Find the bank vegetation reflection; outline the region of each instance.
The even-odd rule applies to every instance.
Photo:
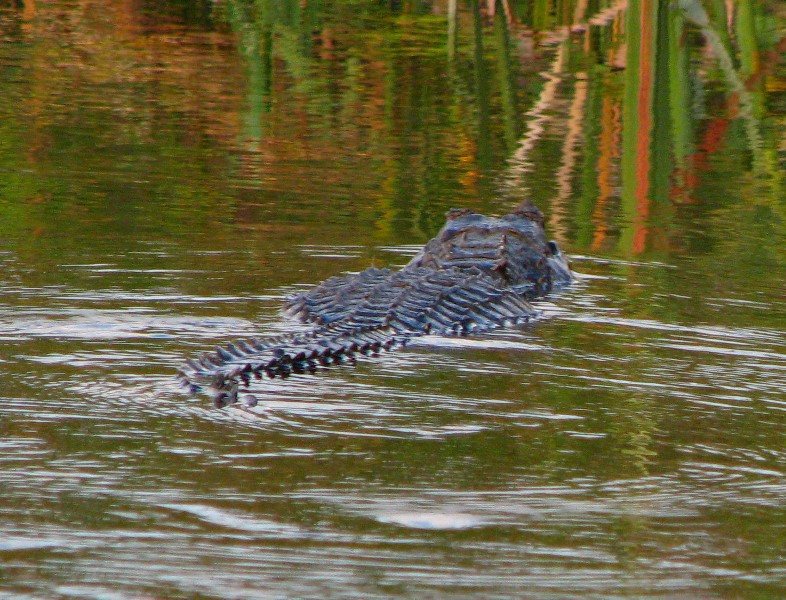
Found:
[[[446,158],[455,167],[456,186],[473,188],[468,195],[484,196],[501,190],[511,203],[527,195],[550,209],[551,228],[562,242],[595,252],[620,251],[634,255],[668,247],[680,205],[702,204],[702,179],[710,174],[713,155],[732,146],[750,185],[763,191],[754,197],[783,221],[783,205],[771,199],[783,197],[783,159],[778,157],[780,129],[767,121],[767,89],[783,89],[784,81],[772,72],[773,59],[784,43],[765,3],[744,0],[733,4],[647,0],[526,2],[497,1],[458,3],[391,2],[388,10],[397,15],[394,27],[368,32],[383,50],[379,56],[353,48],[359,40],[339,39],[342,6],[265,0],[227,0],[228,21],[238,33],[249,70],[248,137],[255,140],[264,135],[265,115],[275,103],[275,56],[305,93],[331,85],[310,62],[342,59],[344,64],[330,73],[343,78],[343,109],[364,96],[360,89],[372,68],[380,67],[384,127],[407,129],[411,124],[395,118],[397,107],[418,105],[421,111],[438,108],[461,142],[457,156],[435,156],[413,147],[385,157],[389,196],[381,200],[384,218],[414,219],[406,212],[427,212],[428,195],[405,184],[415,171],[421,179],[446,177]],[[406,79],[416,58],[435,61],[443,51],[450,95],[442,104]],[[440,127],[411,136],[427,145]],[[495,145],[502,141],[508,164],[500,169]],[[418,156],[421,169],[406,159],[407,154]],[[723,104],[723,110],[707,111],[708,103]],[[314,103],[325,99],[324,93],[313,93]]]
[[[192,75],[177,84],[189,90],[190,111],[212,111],[207,135],[232,140],[239,157],[234,178],[253,188],[276,178],[280,189],[302,185],[302,173],[269,172],[286,145],[297,159],[326,165],[343,152],[362,162],[363,178],[378,190],[373,199],[357,198],[363,221],[374,221],[381,242],[398,242],[433,235],[446,208],[459,203],[498,213],[527,196],[546,209],[555,238],[574,252],[639,256],[667,254],[703,243],[690,228],[712,233],[716,220],[784,223],[784,117],[770,107],[785,92],[786,77],[777,59],[784,51],[783,12],[776,3],[742,0],[735,3],[651,0],[455,0],[355,3],[290,0],[224,0],[217,2],[128,3],[111,9],[119,40],[117,48],[102,42],[101,57],[92,39],[63,55],[84,70],[103,64],[103,80],[111,80],[111,65],[149,61],[150,78],[173,77],[155,66],[155,60],[170,60],[146,37],[152,13],[169,10],[192,27],[231,33],[246,71],[244,112],[237,120],[227,107],[235,98],[212,82],[194,83],[194,60],[183,69]],[[39,46],[44,31],[55,31],[34,0],[19,3],[23,31],[36,31]],[[69,36],[79,36],[88,3],[69,2]],[[148,110],[148,128],[155,137],[156,112],[129,95],[136,119]],[[743,189],[744,206],[736,206],[719,189]],[[358,173],[354,166],[341,175],[344,187],[351,188]],[[228,68],[221,53],[213,52],[216,68]],[[190,196],[209,198],[209,190],[198,190]],[[213,204],[197,207],[207,215]],[[47,78],[35,85],[54,86]]]

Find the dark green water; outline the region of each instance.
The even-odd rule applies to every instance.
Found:
[[[780,598],[786,593],[786,19],[781,2],[705,3],[514,2],[495,11],[460,2],[452,27],[450,4],[419,2],[188,2],[25,0],[0,6],[0,598],[565,598],[569,597]],[[179,392],[173,375],[184,358],[231,339],[287,331],[277,307],[288,294],[339,273],[405,262],[442,224],[444,211],[457,205],[500,214],[527,196],[546,212],[549,232],[573,258],[578,284],[539,303],[545,317],[532,326],[473,338],[434,338],[356,365],[259,385],[257,408],[219,410]]]

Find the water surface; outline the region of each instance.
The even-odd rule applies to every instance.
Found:
[[[0,9],[0,357],[0,596],[11,598],[741,597],[776,598],[786,593],[786,192],[786,71],[783,10],[777,2],[738,2],[730,15],[717,3],[497,3],[494,15],[485,4],[338,2],[53,2],[5,3]],[[173,376],[184,358],[236,337],[275,334],[294,328],[277,313],[284,297],[332,275],[405,262],[439,227],[452,205],[501,214],[523,198],[533,198],[546,213],[549,232],[572,258],[577,284],[538,303],[544,316],[526,327],[467,338],[425,338],[404,350],[301,377],[257,385],[258,407],[215,410],[206,399],[184,397]]]

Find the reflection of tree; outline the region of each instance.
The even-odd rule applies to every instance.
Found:
[[[783,170],[777,153],[782,133],[767,123],[767,89],[780,86],[765,55],[778,41],[764,3],[682,2],[682,11],[659,0],[493,2],[448,0],[431,3],[304,2],[297,0],[225,0],[217,2],[117,3],[91,13],[92,3],[74,2],[59,17],[46,5],[25,1],[18,10],[24,34],[34,40],[28,56],[32,74],[27,105],[34,123],[24,131],[21,122],[3,122],[6,157],[17,155],[47,168],[53,157],[68,165],[68,149],[56,147],[67,128],[79,121],[84,148],[128,148],[128,173],[138,166],[134,149],[163,157],[147,170],[156,181],[154,193],[181,199],[175,212],[193,201],[187,220],[208,225],[215,210],[227,226],[250,222],[281,199],[311,198],[330,193],[345,217],[385,241],[413,241],[433,233],[448,206],[463,204],[500,212],[506,203],[530,195],[547,210],[554,233],[568,247],[629,254],[665,254],[691,247],[709,234],[672,235],[673,229],[688,218],[707,223],[722,200],[707,201],[714,186],[738,185],[753,164],[756,202],[769,203],[772,214],[782,220]],[[178,170],[177,159],[199,147],[207,152],[224,151],[232,158],[224,166],[208,155],[186,168],[197,188],[200,169],[225,168],[241,189],[222,203],[208,189],[170,189],[165,173]],[[29,177],[13,163],[14,191],[40,204],[63,191],[46,185],[47,173]],[[88,82],[110,100],[92,110],[79,109],[81,88],[71,91],[73,78]],[[740,164],[714,181],[714,159],[732,148]],[[161,125],[174,113],[180,115],[184,127]],[[293,220],[292,214],[277,209],[277,219]],[[96,170],[100,172],[102,156],[90,156]]]

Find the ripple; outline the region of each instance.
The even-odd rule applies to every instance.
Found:
[[[60,548],[63,540],[55,538],[42,538],[39,536],[31,537],[15,536],[5,536],[0,542],[0,553],[5,552],[13,552],[54,548]]]
[[[395,512],[391,513],[383,513],[377,516],[378,522],[397,525],[408,528],[434,530],[456,530],[477,527],[483,524],[483,520],[472,515],[460,513],[405,512]]]
[[[161,507],[174,511],[178,511],[193,515],[207,523],[230,529],[257,534],[264,534],[277,537],[301,537],[303,533],[300,528],[286,525],[272,521],[241,515],[233,511],[200,504],[160,504]]]

